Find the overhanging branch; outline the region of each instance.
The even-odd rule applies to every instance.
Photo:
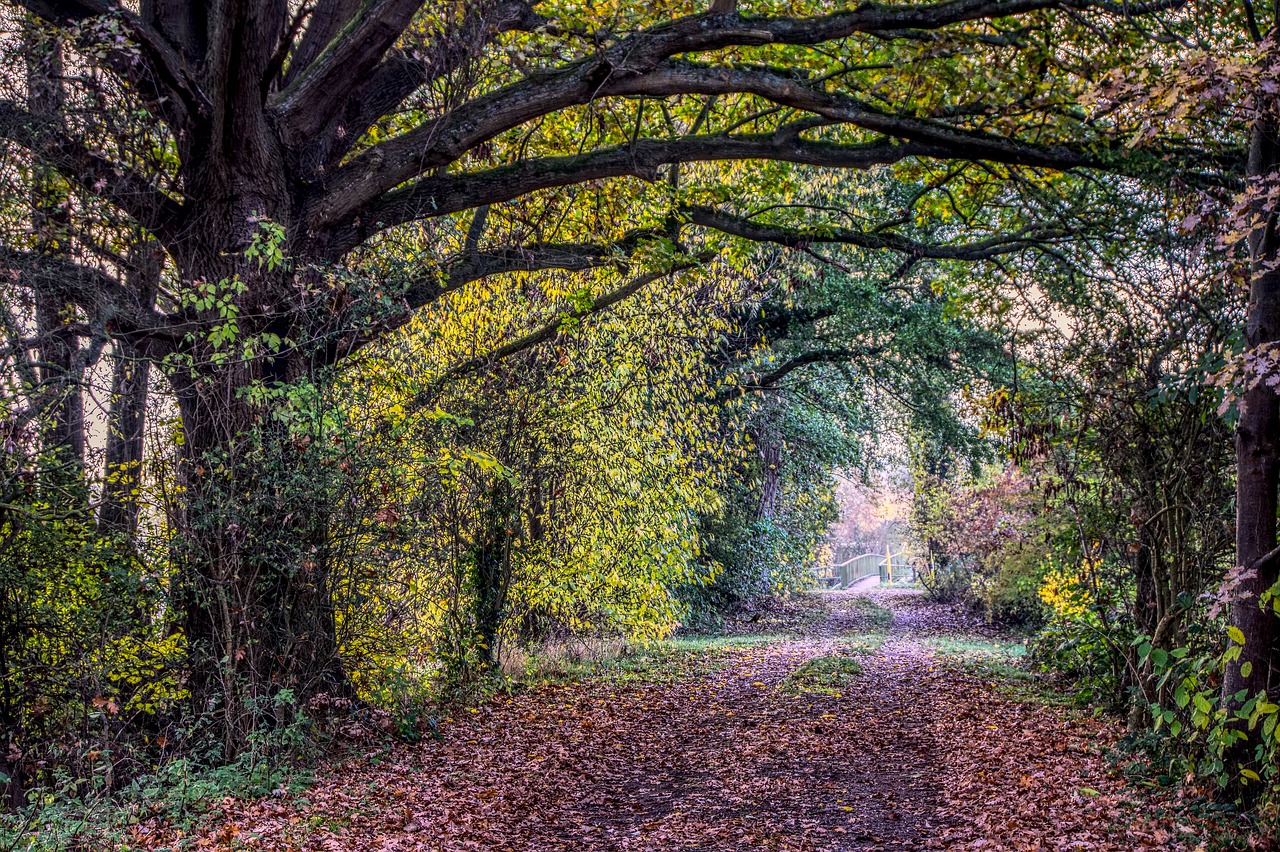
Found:
[[[757,242],[767,242],[795,249],[802,249],[814,244],[839,244],[871,249],[891,250],[916,258],[949,259],[975,261],[1040,247],[1069,238],[1071,233],[1063,229],[1044,226],[1029,226],[1011,234],[994,236],[974,242],[954,245],[924,243],[889,232],[871,232],[848,229],[813,229],[807,230],[764,224],[706,207],[689,207],[684,210],[691,223]]]
[[[169,325],[169,320],[144,303],[128,288],[115,278],[102,271],[48,255],[20,250],[0,245],[0,272],[13,281],[34,291],[58,295],[86,311],[91,326],[121,337],[142,339],[147,337],[176,338],[177,334]]]
[[[181,125],[192,115],[208,115],[210,104],[195,75],[179,52],[175,50],[161,34],[130,9],[109,0],[17,0],[21,5],[38,18],[56,25],[75,25],[80,45],[105,49],[105,61],[122,79],[134,85],[147,99],[150,105],[175,128]],[[117,20],[132,39],[132,45],[121,44],[114,29],[108,26],[91,26],[94,18],[104,23]],[[136,47],[140,58],[130,47]]]
[[[975,20],[1023,14],[1051,7],[1085,9],[1096,6],[1089,0],[946,0],[928,5],[864,3],[852,10],[813,18],[747,18],[734,14],[689,16],[633,34],[601,48],[595,55],[548,73],[528,77],[460,105],[362,153],[331,176],[327,219],[340,219],[366,207],[390,189],[456,161],[468,151],[506,131],[543,116],[603,97],[639,92],[647,85],[662,87],[662,81],[647,82],[673,57],[754,45],[818,45],[861,33],[895,32],[905,29],[936,29]],[[706,73],[696,82],[703,87],[719,85],[718,91],[740,91],[728,82],[715,83]],[[671,93],[696,93],[703,89],[688,89],[689,80],[683,80]],[[678,81],[668,73],[666,83],[674,87]]]
[[[646,180],[657,180],[659,167],[674,163],[756,160],[772,160],[838,168],[863,169],[916,156],[947,156],[950,152],[937,146],[889,140],[847,145],[802,139],[800,132],[810,126],[810,122],[798,122],[768,134],[734,136],[706,135],[666,140],[638,140],[635,144],[601,149],[580,155],[527,159],[511,165],[476,172],[430,177],[388,194],[369,209],[341,221],[324,218],[339,211],[316,211],[320,222],[334,227],[336,234],[332,250],[339,257],[374,234],[407,222],[440,216],[488,204],[512,200],[537,191],[621,176],[636,176]]]

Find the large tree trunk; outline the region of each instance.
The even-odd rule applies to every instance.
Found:
[[[178,536],[178,592],[191,659],[190,687],[194,706],[221,736],[226,758],[242,750],[254,729],[287,724],[309,699],[324,694],[345,698],[351,693],[339,657],[330,575],[329,514],[333,505],[335,468],[320,464],[324,449],[311,435],[294,433],[277,415],[295,392],[322,380],[326,362],[314,352],[331,327],[314,327],[298,305],[299,281],[288,262],[249,255],[249,250],[289,252],[289,244],[275,242],[292,228],[296,211],[277,186],[281,170],[263,162],[273,157],[273,143],[262,128],[249,126],[233,141],[209,138],[198,143],[210,150],[210,169],[190,178],[222,202],[210,205],[210,227],[190,252],[175,259],[182,286],[205,296],[196,307],[208,332],[182,346],[166,371],[176,394],[184,434],[179,474],[183,487],[172,521]],[[223,146],[230,144],[241,153],[228,161]]]
[[[177,381],[184,432],[184,455],[181,466],[185,497],[174,521],[179,537],[180,584],[192,669],[190,684],[197,711],[208,713],[229,757],[239,751],[255,728],[287,724],[300,706],[317,695],[347,696],[350,690],[339,659],[332,594],[328,525],[333,496],[330,468],[320,463],[315,443],[290,434],[288,428],[245,403],[242,393],[261,378],[239,365],[192,382]]]
[[[1242,633],[1245,641],[1240,658],[1226,667],[1222,691],[1223,704],[1229,708],[1239,707],[1238,695],[1252,695],[1267,688],[1273,681],[1272,660],[1276,638],[1277,619],[1270,607],[1262,608],[1260,597],[1280,579],[1280,560],[1273,555],[1277,542],[1277,494],[1280,483],[1280,396],[1264,382],[1244,392],[1236,437],[1237,481],[1237,564],[1247,569],[1230,611],[1230,623]],[[1254,348],[1280,339],[1280,268],[1276,268],[1280,240],[1273,211],[1256,227],[1250,239],[1253,268],[1247,309],[1246,346]],[[1251,141],[1248,174],[1254,182],[1275,173],[1280,165],[1280,152],[1274,120],[1259,119]],[[1237,758],[1248,759],[1252,755],[1246,744],[1237,750]]]
[[[222,736],[226,758],[240,750],[255,727],[286,724],[297,707],[316,695],[350,693],[339,659],[330,581],[329,512],[333,497],[333,469],[318,462],[323,451],[308,435],[295,434],[276,415],[286,400],[272,395],[318,380],[326,361],[314,352],[342,315],[343,306],[310,304],[300,277],[309,274],[308,234],[300,227],[302,199],[291,192],[284,150],[264,111],[264,90],[287,16],[283,0],[234,7],[208,31],[208,51],[225,65],[213,70],[215,109],[183,141],[183,188],[201,203],[190,238],[177,247],[173,260],[183,288],[197,296],[192,306],[207,333],[181,345],[167,372],[177,396],[183,429],[182,500],[172,519],[178,534],[178,585],[190,653],[192,702]],[[168,9],[167,0],[154,0],[147,11]]]

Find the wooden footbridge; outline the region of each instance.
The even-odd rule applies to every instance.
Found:
[[[817,574],[820,585],[833,589],[844,589],[873,576],[879,576],[881,582],[891,583],[897,580],[905,580],[914,578],[914,569],[903,557],[903,553],[895,554],[886,551],[885,553],[867,553],[855,556],[841,563],[818,568]]]

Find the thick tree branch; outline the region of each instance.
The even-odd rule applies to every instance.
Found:
[[[770,372],[763,374],[754,373],[748,374],[751,381],[749,385],[745,383],[739,386],[749,390],[762,390],[776,387],[781,380],[794,371],[806,366],[819,363],[836,363],[845,362],[860,357],[864,358],[876,355],[881,350],[866,348],[858,349],[834,348],[814,350],[792,357]]]
[[[803,139],[799,134],[813,122],[798,122],[770,134],[734,136],[707,135],[667,140],[639,140],[633,145],[602,149],[581,155],[525,160],[512,165],[478,172],[430,177],[388,194],[366,212],[336,226],[332,250],[337,258],[377,232],[411,221],[448,214],[482,205],[512,200],[536,191],[628,175],[656,181],[659,166],[675,163],[752,160],[773,160],[833,168],[864,169],[913,157],[960,159],[984,159],[1012,164],[1066,169],[1098,163],[1090,154],[1059,146],[1044,149],[1012,141],[1003,151],[992,145],[974,146],[888,140],[858,144],[841,144]]]
[[[346,24],[352,21],[359,10],[362,0],[316,0],[311,5],[301,37],[289,56],[288,69],[283,78],[284,87],[288,88],[303,72],[311,68],[317,57],[334,39]]]
[[[821,243],[849,245],[869,249],[887,249],[917,258],[950,259],[976,261],[1039,247],[1069,238],[1071,233],[1061,228],[1041,227],[1028,227],[1011,234],[994,236],[974,242],[954,245],[924,243],[889,232],[870,232],[847,229],[821,229],[805,230],[758,223],[746,218],[732,215],[707,207],[692,207],[684,210],[692,223],[757,242],[769,242],[789,248],[798,249]]]
[[[894,138],[934,145],[962,152],[965,159],[979,159],[1061,169],[1100,164],[1100,158],[1085,151],[1083,145],[1073,146],[1030,143],[1014,138],[953,126],[945,122],[886,113],[854,98],[815,89],[795,77],[767,71],[743,70],[673,62],[664,64],[647,74],[602,87],[602,94],[663,97],[686,94],[713,95],[749,94],[817,116],[829,122],[855,127]]]
[[[352,93],[372,72],[403,33],[422,4],[422,0],[373,0],[360,6],[353,17],[345,22],[337,34],[309,65],[273,100],[272,107],[279,119],[285,143],[290,148],[299,148],[324,130]]]
[[[633,145],[606,148],[579,155],[524,160],[508,166],[468,173],[430,177],[388,194],[368,210],[349,219],[330,222],[336,234],[331,249],[337,258],[375,233],[411,221],[444,215],[486,204],[511,200],[538,191],[614,177],[635,176],[648,181],[657,180],[659,166],[674,163],[763,159],[842,168],[864,169],[914,156],[945,155],[945,151],[934,146],[886,141],[861,145],[842,145],[804,140],[798,135],[804,124],[785,127],[775,133],[732,137],[713,135],[667,140],[639,140]]]
[[[642,240],[664,236],[648,229],[629,233],[616,242],[605,244],[571,243],[535,243],[517,247],[503,247],[465,252],[447,263],[441,292],[452,290],[478,280],[507,273],[555,270],[574,272],[626,264],[637,246]],[[409,299],[410,305],[416,309],[426,303]]]
[[[935,29],[965,22],[1053,8],[1088,9],[1097,5],[1089,0],[948,0],[921,5],[865,3],[853,10],[816,18],[744,18],[734,14],[691,16],[636,33],[602,49],[597,55],[555,71],[521,80],[459,106],[361,154],[333,175],[329,192],[341,202],[320,205],[332,211],[324,218],[337,219],[367,206],[386,191],[457,160],[469,150],[503,132],[550,113],[613,94],[640,93],[645,78],[674,56],[764,44],[810,45],[829,42],[860,33],[894,32],[904,29]],[[716,91],[738,91],[730,84],[721,82]],[[666,90],[676,94],[673,78]]]
[[[625,269],[637,247],[646,239],[666,235],[644,230],[635,230],[614,242],[605,244],[535,243],[518,246],[467,249],[446,261],[438,274],[429,274],[403,283],[399,296],[405,308],[403,312],[376,325],[334,341],[326,350],[326,363],[332,363],[359,350],[386,332],[407,324],[417,310],[472,282],[507,273],[546,271],[581,272],[613,266]]]
[[[333,113],[323,131],[310,138],[301,138],[296,141],[306,146],[299,158],[304,174],[319,179],[346,155],[379,119],[395,112],[419,87],[457,71],[479,55],[498,35],[511,31],[532,29],[544,20],[533,12],[531,4],[522,0],[499,0],[473,6],[455,29],[433,34],[422,48],[393,48],[365,79],[358,80],[340,108]]]

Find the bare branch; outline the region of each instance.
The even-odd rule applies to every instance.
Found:
[[[168,318],[156,312],[120,281],[99,270],[43,254],[19,250],[0,245],[0,274],[34,291],[58,295],[85,310],[90,319],[90,325],[120,337],[142,340],[148,338],[173,338],[176,334],[170,327]]]
[[[91,194],[108,200],[134,219],[168,247],[177,240],[185,213],[183,206],[142,177],[109,160],[106,156],[89,148],[79,140],[66,136],[56,120],[33,115],[10,101],[0,101],[0,138],[16,143],[59,172],[64,178]]]
[[[108,64],[116,74],[136,87],[152,107],[174,127],[181,126],[191,115],[207,115],[210,108],[209,100],[201,89],[196,75],[184,59],[159,32],[130,9],[109,0],[17,0],[21,5],[37,17],[55,25],[75,25],[79,44],[106,47]],[[120,45],[107,21],[119,21],[141,54],[141,62],[129,45]],[[99,26],[88,25],[94,19],[102,19]]]

